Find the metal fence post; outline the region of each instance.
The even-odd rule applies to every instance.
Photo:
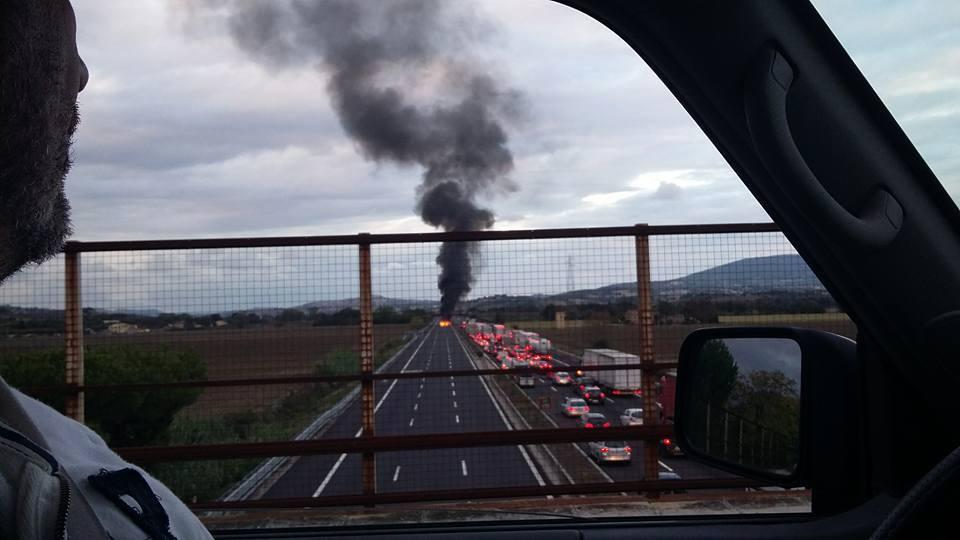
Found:
[[[728,425],[729,413],[726,411],[724,411],[723,436],[723,457],[726,458],[728,454]]]
[[[84,383],[84,354],[83,321],[81,290],[81,261],[79,252],[66,250],[65,257],[65,384],[72,389],[65,397],[65,414],[70,417],[80,422],[84,422],[84,393],[75,389]]]
[[[651,283],[649,241],[646,224],[637,224],[635,229],[638,299],[638,317],[640,337],[640,360],[644,367],[641,371],[641,389],[643,393],[644,424],[651,425],[661,423],[657,408],[656,384],[657,374],[654,365],[652,288]],[[644,463],[643,480],[659,480],[659,460],[658,441],[644,441]]]
[[[372,297],[371,258],[368,234],[360,234],[359,253],[360,292],[359,296],[360,308],[360,348],[361,374],[368,377],[374,373],[373,314]],[[375,433],[375,424],[374,411],[375,407],[374,380],[365,377],[361,382],[361,395],[362,413],[361,424],[364,437],[373,437]],[[362,455],[362,486],[364,495],[374,495],[376,491],[376,462],[375,453],[365,451]]]

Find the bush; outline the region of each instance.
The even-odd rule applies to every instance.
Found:
[[[86,424],[95,430],[112,446],[134,446],[150,444],[162,436],[179,410],[195,401],[202,390],[198,388],[163,389],[150,390],[124,390],[88,392],[85,397]],[[152,383],[206,379],[206,366],[195,353],[158,348],[116,347],[91,348],[85,351],[85,384]],[[0,360],[0,373],[13,387],[44,386],[62,386],[65,380],[63,350],[23,353]],[[33,391],[35,397],[60,410],[64,409],[64,394],[56,390]]]

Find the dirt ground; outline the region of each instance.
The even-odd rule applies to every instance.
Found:
[[[240,329],[223,328],[187,331],[160,331],[123,335],[101,335],[85,336],[86,347],[129,345],[144,347],[165,347],[190,350],[196,353],[206,362],[208,380],[313,375],[317,366],[331,353],[339,351],[359,351],[359,326],[322,327],[289,324],[281,327],[256,327]],[[272,405],[276,400],[297,390],[297,385],[265,385],[216,388],[207,388],[196,402],[183,412],[191,416],[203,416],[257,410]],[[63,347],[63,337],[30,337],[0,341],[0,355],[31,350]],[[374,348],[401,336],[409,330],[409,325],[374,325]]]

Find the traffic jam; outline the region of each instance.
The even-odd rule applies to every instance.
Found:
[[[528,396],[540,402],[549,402],[557,424],[575,425],[585,429],[602,429],[615,425],[642,425],[644,421],[640,369],[590,371],[589,376],[580,367],[638,364],[640,359],[635,355],[610,349],[586,349],[581,357],[554,349],[552,342],[536,333],[471,319],[457,321],[457,326],[501,369],[533,368],[529,374],[516,374],[513,378],[516,385],[528,392]],[[583,446],[588,456],[598,464],[630,464],[635,453],[628,441],[596,441]],[[657,407],[662,422],[672,422],[676,376],[674,372],[659,377]],[[660,440],[661,457],[681,457],[683,452],[670,438]]]

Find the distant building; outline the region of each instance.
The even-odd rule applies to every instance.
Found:
[[[566,311],[555,311],[555,324],[556,328],[566,328]]]
[[[136,325],[117,321],[107,325],[107,331],[112,334],[127,334],[144,332]]]
[[[633,324],[639,324],[639,314],[638,310],[634,309],[630,309],[625,312],[625,318],[628,323]]]
[[[217,320],[214,322],[214,326],[218,328],[224,327],[228,326],[228,325],[227,321],[225,321],[221,319],[222,320]]]

